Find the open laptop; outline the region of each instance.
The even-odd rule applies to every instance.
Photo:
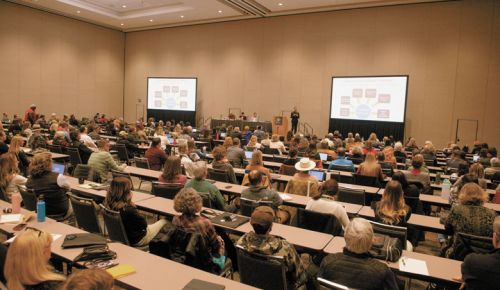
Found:
[[[221,138],[225,138],[226,137],[226,133],[225,132],[221,132],[220,135]]]
[[[320,182],[324,181],[325,177],[325,172],[320,170],[311,170],[310,169],[309,174],[312,176],[316,177]]]
[[[52,172],[58,173],[63,175],[65,171],[65,165],[63,164],[57,163],[53,163],[52,168]]]
[[[325,153],[319,153],[319,154],[321,161],[327,161],[328,155]]]
[[[246,160],[247,159],[251,159],[253,155],[253,151],[245,151]]]

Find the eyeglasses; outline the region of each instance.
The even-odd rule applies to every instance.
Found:
[[[26,231],[30,230],[38,233],[38,237],[40,237],[42,233],[42,231],[38,229],[31,227],[26,227],[25,231],[26,229]]]

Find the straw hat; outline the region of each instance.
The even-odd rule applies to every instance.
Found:
[[[315,168],[316,167],[316,163],[308,158],[301,158],[300,161],[295,164],[295,166],[296,170],[301,171],[308,171]]]

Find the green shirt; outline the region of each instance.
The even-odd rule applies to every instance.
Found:
[[[92,168],[98,173],[100,177],[102,182],[106,182],[109,172],[112,170],[122,170],[116,163],[113,159],[110,153],[106,151],[99,151],[91,154],[91,155],[88,161],[88,165]]]
[[[211,201],[213,208],[220,210],[224,210],[224,206],[226,205],[226,202],[219,190],[211,183],[205,180],[201,180],[191,179],[186,183],[185,188],[192,188],[196,190],[198,192],[204,192],[209,194],[211,199]]]

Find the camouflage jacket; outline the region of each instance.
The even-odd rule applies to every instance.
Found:
[[[258,235],[253,231],[244,235],[238,240],[237,245],[242,247],[245,250],[249,252],[253,252],[266,255],[282,257],[284,258],[284,262],[287,269],[286,273],[288,281],[292,281],[297,287],[303,284],[307,281],[307,274],[299,255],[295,249],[294,246],[281,237],[270,235]]]

